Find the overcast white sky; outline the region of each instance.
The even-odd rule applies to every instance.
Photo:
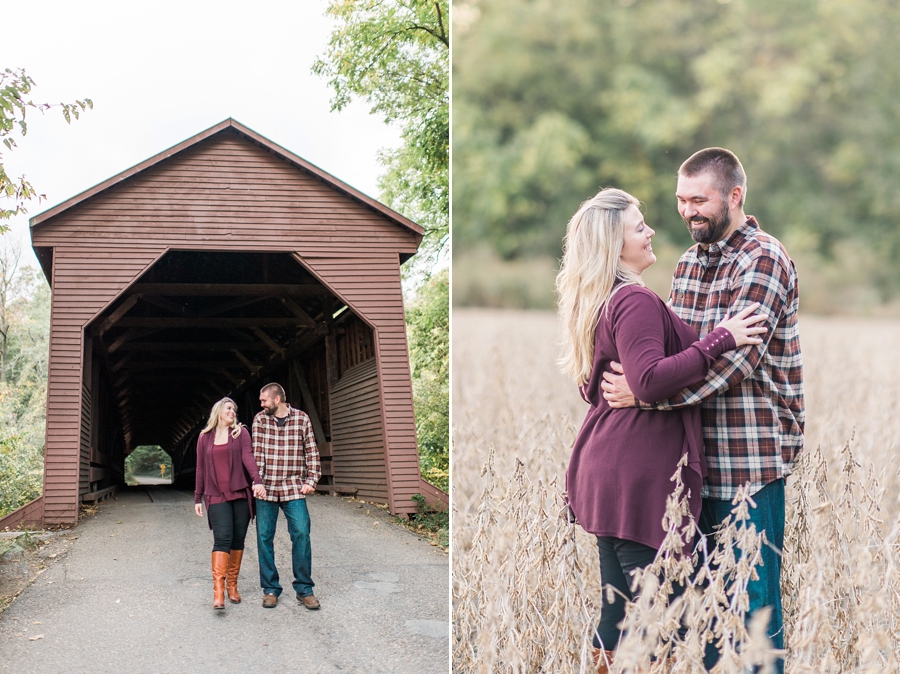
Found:
[[[231,117],[374,198],[378,198],[377,179],[383,170],[377,161],[377,150],[400,145],[399,132],[368,112],[368,107],[360,101],[341,112],[330,112],[331,93],[326,80],[310,73],[315,56],[324,54],[334,23],[324,14],[327,0],[254,0],[250,2],[196,0],[137,2],[86,0],[75,2],[28,0],[5,12],[0,49],[0,68],[24,68],[37,84],[30,97],[35,102],[69,102],[89,96],[95,107],[67,126],[59,109],[27,112],[28,134],[13,151],[3,150],[3,162],[10,177],[25,175],[47,200],[29,205],[29,214],[12,220],[13,234],[22,238],[23,260],[35,266],[27,219],[225,119]]]

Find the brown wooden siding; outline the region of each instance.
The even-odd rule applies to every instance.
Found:
[[[81,245],[112,251],[121,244],[123,230],[128,232],[128,241],[159,242],[175,249],[194,249],[199,241],[221,250],[260,250],[294,250],[302,233],[303,253],[344,251],[350,255],[364,244],[366,252],[415,253],[419,238],[312,176],[303,173],[270,152],[241,138],[236,132],[226,131],[202,142],[130,178],[51,220],[53,227],[42,224],[33,230],[33,246]],[[92,277],[85,277],[85,290],[90,290]]]
[[[415,511],[411,498],[419,489],[420,474],[412,398],[411,381],[400,277],[399,259],[395,257],[305,257],[301,259],[307,267],[342,298],[354,312],[375,328],[377,366],[380,373],[382,422],[385,433],[385,460],[388,470],[389,503],[392,512],[410,513]]]
[[[42,526],[43,501],[43,497],[41,496],[0,519],[0,531],[10,528],[13,529],[20,526],[27,525],[32,525]]]
[[[376,360],[373,358],[346,372],[336,385],[331,395],[333,435],[332,439],[334,480],[335,484],[355,486],[359,489],[357,496],[362,499],[385,503],[389,500],[388,495],[383,432]]]
[[[51,323],[45,455],[44,518],[47,524],[63,523],[76,521],[80,494],[87,492],[87,485],[80,482],[89,479],[84,459],[84,401],[90,411],[90,397],[82,384],[84,326],[162,254],[165,250],[122,246],[116,256],[85,254],[84,250],[56,247],[53,263],[53,299],[51,307]],[[81,290],[86,278],[95,278],[88,293]]]
[[[44,503],[46,523],[75,522],[77,518],[82,463],[83,397],[83,340],[85,327],[167,250],[289,251],[350,306],[374,331],[374,350],[381,381],[380,406],[383,434],[383,461],[388,467],[388,500],[394,512],[413,512],[410,496],[418,491],[419,472],[399,268],[400,256],[415,253],[420,237],[314,175],[305,172],[228,128],[67,209],[59,211],[32,228],[33,245],[42,251],[41,260],[52,259],[50,273],[53,292],[46,434]]]

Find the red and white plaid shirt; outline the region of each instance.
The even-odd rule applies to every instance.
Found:
[[[758,324],[767,327],[763,345],[743,346],[719,357],[705,379],[670,399],[653,405],[639,403],[642,408],[672,409],[700,403],[708,472],[702,496],[718,499],[732,499],[740,486],[749,483],[751,494],[791,472],[793,462],[802,449],[805,418],[802,366],[797,320],[798,288],[795,266],[778,240],[761,230],[752,216],[724,241],[690,248],[679,260],[668,303],[676,314],[703,337],[712,331],[719,322],[757,301],[766,319]]]
[[[307,414],[288,405],[289,415],[284,425],[280,426],[273,416],[266,415],[262,410],[254,418],[252,426],[252,438],[253,452],[266,492],[265,500],[278,502],[305,498],[300,489],[304,483],[314,488],[321,476],[321,462],[310,419]]]

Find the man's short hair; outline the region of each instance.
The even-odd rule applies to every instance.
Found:
[[[269,393],[271,396],[280,398],[281,402],[284,402],[286,399],[284,388],[279,384],[274,382],[266,385],[260,390],[260,396],[264,393]]]
[[[746,195],[746,175],[740,161],[735,154],[725,148],[711,147],[696,152],[683,163],[679,169],[678,174],[687,177],[692,177],[708,172],[713,175],[716,187],[722,196],[726,199],[734,187],[741,187],[742,191],[739,206],[743,207]]]

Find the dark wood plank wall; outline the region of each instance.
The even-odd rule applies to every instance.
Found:
[[[47,524],[77,521],[83,330],[92,319],[169,248],[185,250],[292,251],[376,330],[377,354],[383,384],[382,407],[392,485],[389,500],[397,512],[412,512],[410,497],[418,488],[418,464],[399,270],[399,255],[416,252],[418,236],[229,128],[67,210],[31,230],[34,248],[53,248],[53,291],[45,475],[45,517]]]
[[[89,492],[91,451],[91,414],[92,401],[90,393],[90,387],[85,383],[82,387],[82,404],[80,450],[79,473],[79,493],[84,493]]]
[[[333,389],[331,397],[333,434],[332,439],[334,474],[335,484],[350,485],[358,488],[357,497],[383,503],[389,500],[386,471],[382,420],[376,360],[373,358],[347,371]]]
[[[329,390],[327,378],[327,369],[325,352],[323,350],[312,357],[303,364],[304,372],[310,392],[314,399],[312,402],[315,406],[326,437],[331,437],[332,433],[330,422],[330,409]],[[303,398],[300,408],[305,410],[304,406],[308,403]],[[303,395],[295,395],[296,400],[301,400]]]
[[[341,375],[351,368],[375,356],[373,330],[360,319],[354,315],[340,325],[345,333],[337,338],[339,371]]]

